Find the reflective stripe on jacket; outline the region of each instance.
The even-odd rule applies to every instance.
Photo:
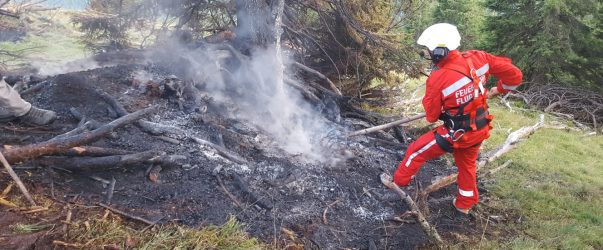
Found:
[[[457,111],[453,109],[475,98],[475,94],[482,95],[481,91],[476,89],[469,78],[459,72],[446,69],[433,70],[427,81],[426,86],[426,93],[423,99],[423,103],[426,113],[426,120],[429,122],[436,122],[443,110],[450,111],[453,115]],[[449,55],[436,66],[443,69],[448,64],[455,64],[456,66],[467,67],[467,61],[462,57],[471,57],[477,76],[479,76],[483,84],[487,83],[488,79],[491,74],[498,78],[497,88],[499,92],[503,94],[516,89],[521,84],[522,78],[522,74],[520,70],[512,64],[510,59],[505,57],[494,56],[486,52],[474,50],[460,53],[456,49],[447,54]],[[487,90],[483,91],[484,96]]]

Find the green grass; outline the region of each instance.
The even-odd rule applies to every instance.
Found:
[[[48,66],[61,64],[88,56],[83,45],[77,38],[81,35],[70,27],[69,12],[65,11],[58,12],[49,12],[43,17],[31,17],[32,22],[26,25],[30,27],[29,32],[21,41],[15,42],[4,42],[0,43],[0,50],[2,50],[19,53],[23,55],[21,59],[16,59],[0,55],[0,62],[6,64],[9,69],[14,69],[30,63],[37,66],[42,65]]]
[[[600,158],[603,154],[603,137],[599,136],[584,137],[582,133],[542,128],[533,135],[499,160],[495,165],[510,159],[514,162],[507,168],[494,175],[495,181],[487,187],[490,191],[490,195],[497,198],[490,204],[501,209],[517,211],[525,220],[517,229],[524,233],[507,242],[500,242],[502,247],[517,249],[603,249],[603,165]],[[538,112],[511,112],[499,105],[492,105],[491,110],[495,117],[495,128],[484,150],[492,149],[506,140],[508,127],[515,130],[523,126],[532,125],[537,122]],[[546,122],[550,123],[552,118],[547,116]]]
[[[96,218],[78,222],[70,226],[67,234],[64,240],[72,244],[77,244],[86,249],[103,249],[104,246],[118,246],[122,249],[234,249],[267,249],[269,247],[260,243],[255,239],[248,236],[244,231],[241,224],[232,218],[223,225],[219,226],[208,226],[201,229],[190,228],[173,225],[164,226],[145,232],[129,228],[119,217],[113,216],[102,218]]]
[[[12,231],[16,233],[21,234],[33,233],[38,232],[53,226],[54,225],[49,225],[29,224],[23,224],[19,223],[12,226],[11,227]]]

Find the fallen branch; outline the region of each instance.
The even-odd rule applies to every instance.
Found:
[[[509,160],[507,161],[498,167],[495,168],[487,172],[486,175],[491,175],[509,166],[512,162],[512,160]]]
[[[46,157],[39,160],[40,163],[47,166],[60,166],[65,169],[96,168],[122,167],[127,166],[141,164],[148,164],[177,165],[179,161],[188,159],[184,156],[176,155],[162,155],[161,152],[151,150],[143,152],[124,155],[115,155],[100,157]]]
[[[144,120],[140,120],[135,123],[142,131],[154,135],[161,135],[167,133],[184,136],[186,133],[185,131],[179,128],[172,126],[151,122]],[[129,113],[118,101],[108,94],[98,89],[94,91],[110,106],[120,117],[128,115]]]
[[[356,136],[363,135],[379,131],[396,126],[403,124],[420,119],[425,117],[424,113],[420,114],[412,117],[399,120],[385,124],[369,128],[356,131],[349,134],[346,136],[351,137]]]
[[[64,152],[56,154],[62,156],[84,156],[99,157],[104,156],[121,155],[125,155],[135,153],[130,151],[118,149],[89,146],[79,146],[71,148]]]
[[[107,188],[106,198],[105,203],[110,204],[111,204],[112,199],[114,192],[116,181],[115,177],[114,179],[113,177],[108,187]]]
[[[438,248],[443,249],[444,243],[442,239],[435,228],[431,226],[421,212],[416,204],[411,197],[393,182],[391,176],[384,173],[380,175],[381,181],[385,186],[397,192],[410,209],[416,216],[416,218],[423,230],[427,235],[430,239],[431,242],[435,244]]]
[[[517,130],[509,135],[506,140],[504,144],[497,149],[494,153],[487,155],[491,155],[488,158],[481,160],[477,163],[477,167],[476,171],[478,171],[487,164],[491,163],[500,158],[504,154],[508,152],[515,147],[518,142],[522,141],[523,138],[528,137],[544,125],[544,115],[541,115],[539,122],[532,126],[524,127]],[[421,197],[425,197],[431,193],[436,191],[442,188],[452,184],[457,180],[458,174],[453,174],[440,179],[426,188],[421,192]]]
[[[14,13],[9,11],[0,9],[0,16],[7,16],[15,18],[20,18],[19,14]]]
[[[194,141],[200,144],[208,146],[214,149],[222,156],[230,160],[239,164],[246,164],[247,162],[248,161],[239,156],[232,153],[227,149],[223,147],[208,141],[195,137],[189,137]]]
[[[119,118],[95,130],[63,138],[52,139],[44,142],[2,150],[0,150],[5,156],[9,163],[16,163],[46,155],[56,154],[67,151],[71,148],[96,141],[112,132],[114,130],[131,123],[156,110],[158,106],[153,106],[127,115]]]
[[[31,93],[34,93],[42,89],[48,85],[49,81],[45,81],[38,83],[34,86],[25,90],[23,90],[20,94],[22,97]]]
[[[222,166],[217,166],[212,172],[212,173],[216,178],[223,192],[234,202],[237,207],[242,208],[242,205],[234,195],[228,191],[224,185],[219,173],[221,172]]]
[[[91,122],[86,122],[82,124],[79,125],[70,131],[66,133],[59,135],[51,139],[53,140],[57,140],[59,139],[71,137],[75,135],[83,133],[92,129],[94,129],[93,126],[95,123],[95,121],[89,121]]]
[[[81,249],[86,247],[88,245],[84,244],[74,243],[69,243],[57,240],[54,240],[52,244],[61,247],[65,247]]]
[[[29,193],[27,189],[18,176],[14,171],[2,153],[0,151],[0,160],[9,174],[12,178],[17,184],[17,185],[23,194],[32,206],[37,206],[35,202]]]
[[[117,209],[111,207],[107,205],[102,203],[98,203],[98,205],[113,212],[128,218],[139,221],[145,223],[149,225],[154,225],[158,222],[154,222],[143,218],[138,216],[133,215]]]
[[[160,152],[154,151],[146,151],[144,152],[126,155],[117,155],[101,157],[46,157],[39,160],[40,164],[48,166],[60,166],[66,169],[92,168],[111,167],[119,167],[146,162],[161,153]]]
[[[326,226],[327,224],[328,226],[327,213],[329,209],[330,208],[340,202],[341,202],[341,199],[338,199],[328,205],[324,210],[323,213],[323,222]]]
[[[266,202],[258,195],[252,191],[246,181],[240,176],[236,174],[234,174],[234,180],[235,186],[239,188],[239,189],[243,195],[243,197],[247,199],[251,204],[256,204],[260,207],[267,210],[272,210],[273,206],[270,204]]]

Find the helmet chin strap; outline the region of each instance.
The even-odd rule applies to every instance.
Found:
[[[437,47],[432,51],[430,51],[429,50],[431,59],[434,64],[437,64],[447,56],[449,52],[449,49],[445,47]]]

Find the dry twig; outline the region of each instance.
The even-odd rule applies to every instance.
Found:
[[[18,176],[14,171],[7,160],[2,153],[1,151],[0,153],[0,160],[4,167],[7,171],[11,177],[17,184],[17,185],[30,204],[33,206],[37,206],[35,202],[29,193],[27,189]]]
[[[111,211],[118,214],[131,219],[139,221],[145,223],[149,225],[154,225],[158,222],[151,221],[141,217],[133,215],[128,213],[111,207],[102,203],[98,203],[98,205]]]
[[[334,206],[338,203],[342,201],[341,199],[338,199],[328,205],[324,210],[323,213],[323,223],[326,225],[328,225],[327,214],[328,210],[333,206]]]

